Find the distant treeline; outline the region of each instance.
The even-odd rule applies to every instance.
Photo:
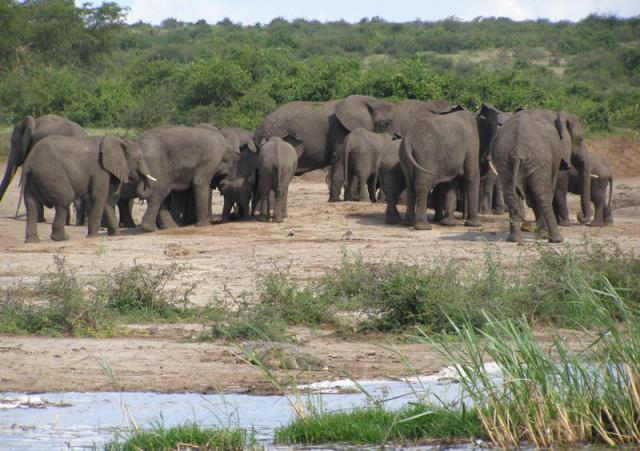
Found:
[[[0,0],[0,123],[13,123],[26,114],[60,113],[85,126],[146,128],[165,123],[196,123],[205,121],[224,126],[254,127],[276,106],[292,100],[318,101],[341,98],[356,93],[393,99],[412,98],[422,99],[445,98],[475,111],[483,100],[507,111],[520,107],[574,111],[591,132],[609,131],[614,127],[640,129],[640,17],[628,19],[592,15],[577,23],[540,21],[515,22],[505,18],[478,18],[467,23],[453,18],[436,22],[389,23],[379,18],[364,19],[356,23],[273,19],[269,24],[243,26],[226,19],[210,26],[204,20],[187,24],[168,18],[159,27],[143,23],[125,25],[126,10],[115,3],[77,7],[72,0]]]

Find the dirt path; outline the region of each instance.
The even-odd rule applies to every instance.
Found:
[[[291,186],[289,216],[284,224],[260,223],[254,221],[217,224],[201,228],[189,227],[146,234],[133,230],[116,237],[85,238],[86,228],[68,226],[69,242],[56,243],[49,240],[50,224],[39,224],[40,244],[24,244],[24,218],[12,219],[18,196],[17,177],[0,206],[0,287],[34,283],[53,263],[52,255],[61,251],[82,276],[92,276],[122,265],[137,263],[166,264],[176,262],[183,266],[179,283],[185,287],[196,285],[191,301],[202,304],[222,295],[226,286],[233,293],[252,289],[256,273],[277,265],[282,268],[290,266],[290,274],[295,280],[306,281],[319,277],[325,269],[337,267],[344,251],[360,254],[367,261],[433,262],[444,255],[463,261],[482,261],[484,247],[489,246],[516,268],[535,247],[533,238],[521,246],[504,242],[507,230],[506,217],[485,217],[486,223],[476,228],[435,226],[430,232],[384,225],[384,205],[365,203],[327,203],[327,189],[321,173],[296,179]],[[154,336],[150,338],[82,339],[0,336],[0,392],[10,390],[38,391],[45,390],[107,390],[210,391],[217,387],[242,391],[265,381],[257,368],[236,361],[233,347],[220,344],[186,342],[179,336]],[[305,351],[317,354],[328,362],[329,369],[313,375],[319,379],[333,377],[337,369],[347,369],[357,377],[392,376],[408,372],[403,364],[392,358],[376,343],[352,342],[316,336],[305,345]],[[640,251],[640,171],[615,179],[615,226],[598,229],[576,225],[562,230],[568,244],[578,244],[587,236],[596,241],[612,241],[625,250]],[[405,344],[402,349],[423,372],[435,371],[444,364],[429,347]],[[216,195],[214,213],[220,213],[221,201]],[[351,240],[342,239],[347,230],[353,230]],[[115,379],[110,379],[103,366],[111,368]],[[572,197],[573,212],[577,211],[577,197]],[[140,217],[142,210],[138,205],[135,212]],[[47,211],[47,220],[51,220],[53,212]],[[289,230],[294,230],[294,237],[287,237]]]

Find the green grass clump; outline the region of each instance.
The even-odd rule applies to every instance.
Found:
[[[486,313],[486,323],[481,330],[468,323],[456,329],[461,346],[440,345],[440,351],[452,362],[465,391],[471,397],[490,443],[501,448],[515,448],[526,442],[540,448],[546,448],[587,443],[603,443],[609,446],[640,444],[640,319],[640,311],[637,306],[623,299],[622,295],[605,280],[603,290],[578,291],[575,286],[570,286],[595,321],[582,331],[590,337],[581,349],[576,350],[560,336],[555,336],[551,348],[536,341],[531,324],[525,319],[501,319]],[[502,371],[502,382],[492,378],[485,369],[483,361],[494,361]]]
[[[123,442],[115,441],[110,442],[105,445],[105,451],[168,450],[186,449],[211,450],[243,450],[256,441],[242,429],[228,429],[206,428],[194,423],[188,423],[167,428],[159,425],[148,431],[137,431]]]
[[[195,307],[188,301],[193,286],[185,290],[167,288],[167,284],[177,279],[180,270],[174,265],[163,266],[149,265],[145,266],[135,264],[130,267],[121,267],[111,272],[86,280],[78,276],[75,269],[67,263],[63,254],[55,254],[53,268],[42,275],[34,288],[7,288],[0,298],[0,333],[87,336],[110,336],[117,332],[118,327],[126,323],[193,320],[204,320],[212,314],[210,307]]]
[[[293,422],[276,430],[275,435],[275,443],[317,444],[336,443],[383,445],[387,443],[402,444],[418,443],[436,440],[441,441],[459,441],[483,437],[483,431],[479,418],[475,412],[420,404],[416,404],[394,412],[378,406],[357,408],[348,412],[316,413],[309,416],[296,418]]]

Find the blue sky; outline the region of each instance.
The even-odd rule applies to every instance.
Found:
[[[478,16],[496,16],[509,17],[515,20],[546,18],[554,21],[561,20],[577,21],[592,13],[607,14],[614,14],[620,17],[628,17],[640,15],[640,0],[489,0],[479,1],[459,0],[455,1],[437,0],[392,0],[384,2],[376,2],[369,0],[319,0],[314,1],[292,0],[116,0],[119,4],[130,7],[128,22],[132,23],[139,20],[156,24],[169,17],[191,22],[201,19],[214,23],[226,17],[244,24],[267,23],[277,16],[288,19],[303,18],[323,21],[344,19],[350,22],[356,22],[365,17],[379,16],[389,21],[410,21],[418,18],[424,20],[437,20],[452,16],[468,20]],[[86,0],[75,0],[79,5]]]

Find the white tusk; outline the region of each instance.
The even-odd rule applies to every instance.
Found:
[[[590,178],[597,179],[599,179],[599,176],[595,174],[590,174]]]
[[[490,159],[488,162],[490,169],[494,172],[497,177],[498,173],[494,165]]]
[[[146,174],[145,177],[150,180],[155,182],[159,181],[157,179],[150,175]]]

